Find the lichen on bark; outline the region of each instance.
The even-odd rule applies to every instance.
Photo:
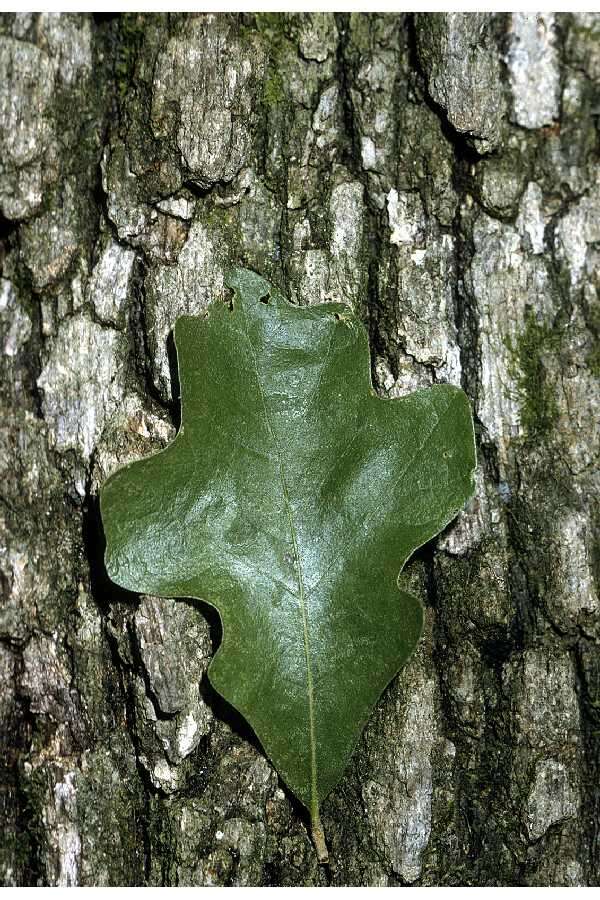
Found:
[[[7,885],[594,885],[600,877],[598,542],[599,177],[596,122],[600,71],[600,17],[596,14],[64,14],[0,14],[0,591],[0,745],[0,879]],[[426,630],[417,655],[383,695],[341,783],[322,807],[332,865],[319,868],[302,816],[243,721],[213,693],[204,673],[220,635],[219,622],[202,603],[166,601],[123,593],[105,578],[97,487],[115,467],[167,444],[179,421],[171,330],[176,318],[224,297],[224,273],[233,263],[255,268],[299,304],[338,300],[352,305],[369,328],[374,388],[386,397],[444,380],[466,389],[476,414],[479,463],[476,495],[459,519],[410,563],[402,578],[426,606]]]

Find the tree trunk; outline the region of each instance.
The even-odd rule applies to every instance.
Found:
[[[2,769],[0,792],[0,868],[4,884],[78,885],[574,885],[599,884],[600,684],[597,541],[600,197],[598,122],[600,98],[600,16],[585,14],[478,14],[6,15],[0,17],[0,257],[1,394],[0,637]],[[204,675],[220,630],[198,604],[129,595],[110,583],[103,570],[97,487],[116,466],[161,447],[174,435],[179,408],[172,394],[172,325],[180,313],[198,313],[224,292],[223,275],[231,264],[253,267],[301,305],[339,298],[352,304],[370,330],[373,385],[391,398],[440,380],[462,385],[474,405],[479,461],[476,497],[442,536],[417,553],[402,576],[426,607],[426,629],[417,654],[381,698],[342,781],[322,807],[332,865],[319,867],[304,818],[246,726],[213,693]]]

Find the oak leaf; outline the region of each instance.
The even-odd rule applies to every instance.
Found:
[[[248,270],[235,270],[227,280],[235,295],[231,306],[214,301],[206,317],[181,317],[174,327],[182,405],[179,433],[165,450],[117,470],[101,488],[101,510],[107,543],[105,561],[111,579],[129,590],[161,596],[201,598],[219,610],[224,636],[207,672],[214,688],[248,720],[280,775],[311,814],[314,840],[322,862],[327,856],[318,807],[338,781],[378,697],[413,652],[423,627],[421,602],[398,588],[398,575],[409,556],[448,524],[472,494],[475,451],[471,411],[465,394],[456,387],[440,384],[395,400],[377,398],[371,386],[368,339],[364,328],[343,304],[293,307],[266,281]]]

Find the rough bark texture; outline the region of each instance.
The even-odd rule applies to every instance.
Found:
[[[1,374],[0,639],[2,771],[0,782],[0,872],[6,884],[582,885],[599,883],[600,673],[597,565],[600,182],[598,124],[600,109],[600,17],[588,14],[478,14],[405,15],[4,15],[0,17],[0,358]],[[198,311],[224,294],[223,274],[232,262],[255,268],[302,304],[335,298],[352,303],[370,330],[373,380],[382,395],[395,396],[438,380],[462,385],[473,400],[480,464],[477,495],[458,521],[408,565],[404,580],[424,600],[427,624],[419,652],[384,694],[342,781],[323,808],[332,867],[319,867],[301,814],[244,724],[214,696],[204,675],[219,627],[198,604],[127,595],[110,584],[103,573],[97,487],[116,466],[166,444],[177,423],[169,332],[178,314]]]

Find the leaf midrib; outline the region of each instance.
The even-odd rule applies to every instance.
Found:
[[[257,385],[261,399],[267,428],[277,455],[277,463],[292,542],[298,589],[297,598],[299,602],[302,618],[309,718],[309,739],[311,767],[311,806],[310,810],[313,821],[318,821],[319,813],[316,749],[316,737],[314,707],[314,691],[309,636],[308,615],[302,570],[297,538],[297,533],[291,506],[289,492],[285,476],[282,457],[279,445],[274,429],[271,424],[254,347],[249,335],[248,322],[243,303],[241,300],[239,305],[243,315],[245,327],[244,332],[253,361]]]

